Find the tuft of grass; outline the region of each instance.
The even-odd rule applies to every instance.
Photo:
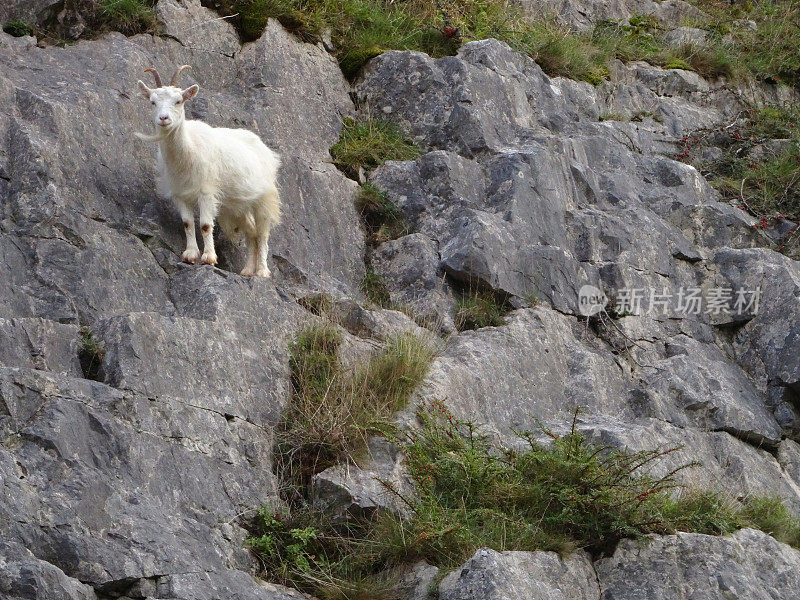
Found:
[[[707,13],[709,18],[694,25],[708,30],[712,34],[708,46],[717,53],[726,57],[733,75],[749,75],[758,80],[774,82],[782,81],[795,86],[800,85],[800,5],[794,0],[768,0],[761,2],[729,3],[716,0],[691,0],[694,4]],[[757,26],[755,30],[736,22],[741,19],[753,20]]]
[[[377,273],[370,268],[368,268],[362,281],[359,287],[360,290],[367,298],[371,302],[382,308],[391,308],[392,304],[390,294],[382,276]]]
[[[101,369],[106,353],[105,347],[96,337],[93,331],[88,327],[85,326],[80,328],[79,337],[79,342],[78,357],[84,377],[95,381],[102,381]]]
[[[2,28],[4,32],[15,37],[31,36],[34,32],[33,27],[24,21],[15,19],[5,23]]]
[[[422,150],[411,141],[395,124],[375,119],[371,119],[361,122],[345,119],[340,138],[330,151],[335,164],[351,176],[356,177],[360,168],[370,170],[389,160],[414,160],[422,154]]]
[[[754,497],[749,499],[741,513],[743,523],[749,526],[763,531],[771,535],[778,540],[796,548],[800,548],[800,520],[791,515],[786,507],[778,498],[762,497]]]
[[[353,459],[363,452],[369,437],[384,432],[391,417],[405,405],[412,390],[426,375],[434,354],[432,344],[411,334],[402,334],[389,338],[382,349],[367,362],[352,369],[346,369],[338,360],[338,351],[342,341],[340,330],[331,321],[307,326],[298,333],[290,348],[292,397],[277,435],[278,470],[280,477],[294,488],[292,501],[302,501],[302,493],[313,475],[341,461]]]
[[[154,8],[155,0],[101,0],[95,16],[95,29],[102,30],[115,30],[127,35],[132,35],[155,31],[157,27],[157,21]]]
[[[475,287],[462,292],[456,303],[455,326],[458,331],[472,330],[492,326],[502,326],[505,322],[505,316],[512,308],[506,301],[493,291]]]
[[[368,182],[361,186],[356,197],[356,206],[366,230],[368,244],[377,245],[390,240],[398,238],[410,233],[411,229],[397,204],[375,185]]]

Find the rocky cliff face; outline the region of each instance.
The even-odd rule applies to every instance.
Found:
[[[352,87],[323,47],[299,42],[273,21],[258,41],[241,46],[232,27],[195,1],[163,0],[157,5],[165,36],[113,34],[63,48],[39,48],[33,40],[0,34],[0,543],[0,596],[14,598],[284,599],[299,593],[252,579],[257,566],[243,546],[242,516],[277,497],[271,466],[272,433],[289,396],[288,344],[299,325],[315,318],[297,300],[322,292],[346,302],[354,348],[415,324],[399,312],[371,309],[359,290],[367,260],[387,280],[393,300],[410,305],[452,332],[454,296],[462,285],[478,285],[504,295],[515,308],[505,325],[452,335],[418,395],[442,399],[460,416],[476,416],[499,436],[542,419],[563,426],[573,405],[587,408],[579,427],[593,439],[633,449],[685,444],[677,463],[701,461],[685,478],[744,497],[753,494],[777,495],[800,513],[800,264],[765,247],[747,214],[724,203],[696,170],[670,158],[683,135],[699,127],[718,126],[758,94],[775,101],[793,97],[787,89],[716,87],[690,72],[618,63],[609,82],[600,86],[547,77],[534,62],[494,40],[468,43],[457,56],[435,59],[415,52],[389,52],[373,59]],[[215,125],[250,128],[283,156],[281,181],[285,219],[271,242],[273,280],[247,280],[232,272],[243,260],[242,250],[223,241],[220,268],[181,265],[182,227],[170,204],[154,194],[153,148],[132,136],[148,127],[145,107],[134,86],[146,66],[168,69],[183,63],[194,65],[188,79],[202,88],[188,115]],[[633,598],[643,588],[647,598],[787,597],[800,586],[800,554],[758,532],[744,530],[729,539],[697,535],[665,536],[644,549],[626,543],[597,564],[582,554],[564,560],[548,553],[481,553],[441,583],[441,598]],[[385,163],[369,179],[399,204],[415,233],[367,250],[353,199],[358,184],[333,167],[328,150],[337,141],[343,118],[372,114],[398,123],[429,151],[416,161]],[[762,290],[758,310],[689,313],[675,309],[582,319],[578,293],[585,284],[605,290],[641,289],[678,296],[682,288]],[[369,504],[369,476],[327,473],[322,479]],[[95,382],[79,357],[87,327],[106,350]],[[608,113],[645,116],[639,120],[600,120]]]

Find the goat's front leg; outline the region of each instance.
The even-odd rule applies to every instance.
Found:
[[[196,239],[193,207],[189,206],[180,201],[178,205],[184,227],[186,238],[186,249],[182,254],[181,259],[184,263],[195,264],[200,257],[200,253]]]
[[[201,259],[201,264],[217,265],[217,257],[214,246],[213,233],[214,221],[217,214],[218,204],[214,198],[210,197],[201,197],[198,202],[199,206],[199,213],[201,229],[204,245],[203,253]]]

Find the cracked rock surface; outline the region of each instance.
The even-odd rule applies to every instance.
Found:
[[[800,264],[767,248],[746,214],[725,203],[694,168],[670,159],[682,135],[729,119],[757,93],[770,100],[793,98],[785,88],[750,89],[708,83],[693,73],[615,62],[609,82],[597,86],[546,76],[535,62],[494,39],[469,43],[456,56],[434,59],[416,52],[388,52],[372,60],[351,85],[323,46],[303,43],[271,20],[260,39],[242,46],[230,24],[194,0],[160,0],[156,9],[164,29],[160,36],[108,34],[61,48],[0,34],[0,598],[21,599],[285,600],[303,595],[256,578],[258,566],[244,546],[244,520],[255,508],[278,501],[272,462],[273,436],[290,395],[288,346],[299,327],[316,318],[297,301],[324,293],[334,298],[348,353],[365,356],[392,332],[419,329],[407,315],[370,306],[359,290],[367,264],[385,278],[393,303],[409,307],[419,321],[449,334],[414,400],[441,399],[460,417],[476,418],[502,441],[542,419],[558,430],[568,425],[573,405],[586,407],[578,428],[592,440],[634,450],[684,445],[664,472],[695,459],[703,466],[680,472],[687,484],[722,488],[735,496],[776,495],[800,515]],[[280,153],[284,221],[270,241],[272,280],[247,280],[236,274],[244,260],[243,248],[219,239],[220,268],[180,265],[184,234],[176,210],[156,193],[152,170],[154,147],[133,137],[150,124],[135,84],[147,66],[169,72],[178,64],[193,65],[184,80],[202,87],[188,114],[217,126],[249,128]],[[477,599],[789,598],[800,586],[800,554],[760,532],[744,530],[725,538],[688,534],[658,537],[643,546],[625,542],[606,558],[482,550],[438,585],[441,599]],[[368,114],[398,123],[427,150],[415,161],[385,163],[368,178],[398,204],[413,233],[368,249],[353,200],[359,185],[334,167],[329,154],[345,118]],[[578,291],[585,283],[606,290],[639,288],[677,294],[681,288],[762,288],[760,307],[738,314],[674,311],[586,320],[580,316]],[[367,464],[335,467],[316,476],[315,500],[342,514],[391,510],[373,476],[406,482],[396,450],[377,441]],[[454,312],[459,290],[473,282],[506,298],[514,309],[502,326],[455,333]],[[687,6],[683,1],[570,1],[563,14],[575,23],[651,10],[677,27]],[[407,597],[423,598],[435,577],[434,568],[423,564],[408,572]],[[106,351],[91,370],[81,358],[87,330]],[[601,114],[642,114],[641,121],[600,121]],[[45,10],[55,3],[36,2],[31,10]]]

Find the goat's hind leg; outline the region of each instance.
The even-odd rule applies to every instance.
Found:
[[[257,240],[256,251],[256,270],[254,276],[268,278],[272,275],[267,263],[269,253],[269,240],[271,228],[280,220],[279,201],[277,190],[266,193],[264,199],[264,203],[259,206],[254,212]]]
[[[256,271],[257,249],[257,237],[246,236],[247,254],[247,259],[245,267],[240,273],[243,277],[252,277]]]

